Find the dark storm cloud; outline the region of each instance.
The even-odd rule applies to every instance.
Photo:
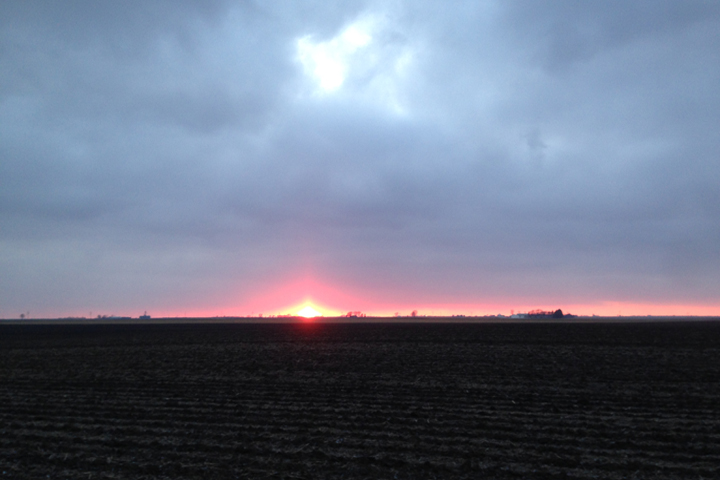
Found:
[[[380,296],[394,285],[408,285],[397,297],[475,303],[502,296],[529,300],[718,302],[720,226],[720,129],[720,6],[715,2],[466,2],[450,8],[441,3],[317,3],[187,2],[4,2],[0,8],[0,254],[3,316],[34,303],[38,309],[128,308],[141,302],[168,308],[179,298],[207,306],[255,281],[311,267],[318,276]]]

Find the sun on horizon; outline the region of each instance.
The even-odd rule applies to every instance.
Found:
[[[311,306],[307,305],[297,312],[297,315],[302,317],[309,318],[319,317],[323,316],[323,314]]]

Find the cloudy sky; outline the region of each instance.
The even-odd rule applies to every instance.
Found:
[[[508,313],[535,308],[558,308],[583,314],[720,314],[720,1],[670,0],[581,2],[568,0],[424,1],[52,1],[0,2],[0,318],[95,315],[231,315],[287,313],[307,300],[328,314],[358,309],[370,313]]]

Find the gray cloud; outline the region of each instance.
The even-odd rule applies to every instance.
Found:
[[[248,301],[252,286],[311,272],[321,280],[365,293],[369,302],[432,303],[553,302],[654,302],[718,304],[720,241],[719,97],[720,7],[714,2],[475,2],[459,3],[452,9],[429,2],[387,4],[370,2],[278,4],[190,2],[5,2],[0,9],[0,272],[0,316],[12,316],[29,308],[56,314],[81,314],[88,308],[202,308]],[[343,44],[342,34],[351,24],[371,36],[370,44]],[[336,90],[323,91],[312,67],[343,77]],[[315,66],[303,64],[297,49],[302,37],[316,50]]]

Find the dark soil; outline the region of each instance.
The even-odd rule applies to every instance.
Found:
[[[606,478],[720,478],[720,322],[631,324],[314,324],[262,325],[242,324],[184,325],[0,325],[0,479],[151,478],[155,479],[298,478]]]

